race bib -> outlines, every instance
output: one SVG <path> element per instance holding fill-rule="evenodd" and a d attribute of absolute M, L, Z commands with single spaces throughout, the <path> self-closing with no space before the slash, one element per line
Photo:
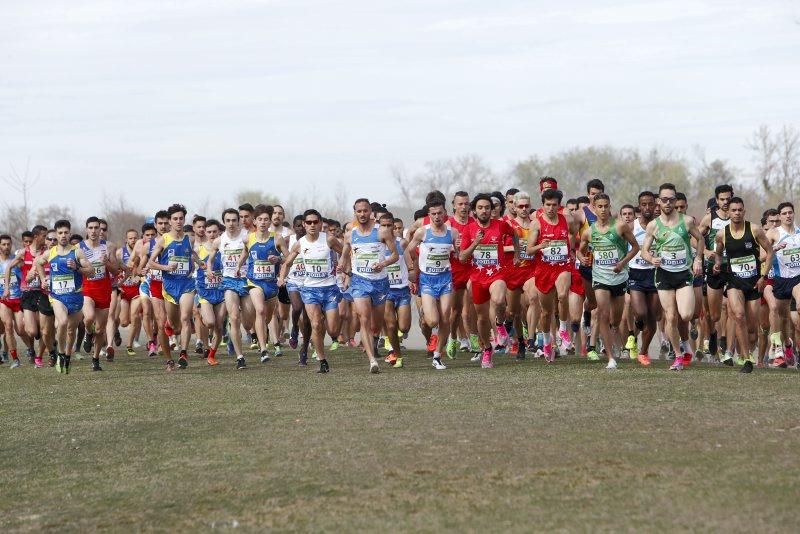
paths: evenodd
<path fill-rule="evenodd" d="M 238 265 L 243 249 L 239 248 L 240 249 L 232 249 L 226 250 L 223 256 L 223 267 L 230 269 L 235 269 Z"/>
<path fill-rule="evenodd" d="M 301 277 L 305 276 L 305 268 L 304 261 L 298 257 L 292 265 L 292 268 L 289 273 L 290 277 Z"/>
<path fill-rule="evenodd" d="M 329 274 L 329 264 L 327 259 L 304 259 L 305 272 L 305 276 L 312 278 L 326 278 Z"/>
<path fill-rule="evenodd" d="M 644 268 L 649 268 L 654 266 L 651 263 L 644 259 L 639 255 L 637 255 L 634 260 L 633 262 L 636 266 Z"/>
<path fill-rule="evenodd" d="M 175 264 L 176 266 L 174 271 L 171 273 L 176 276 L 187 276 L 189 273 L 189 258 L 182 256 L 173 256 L 169 259 L 170 264 Z"/>
<path fill-rule="evenodd" d="M 780 251 L 780 260 L 782 264 L 791 269 L 800 267 L 800 248 L 790 248 L 786 247 Z"/>
<path fill-rule="evenodd" d="M 87 278 L 92 281 L 96 280 L 100 280 L 106 277 L 106 268 L 104 262 L 92 262 L 92 274 Z"/>
<path fill-rule="evenodd" d="M 757 275 L 757 263 L 754 255 L 751 255 L 743 257 L 730 259 L 730 268 L 732 273 L 736 276 L 742 278 L 751 278 Z"/>
<path fill-rule="evenodd" d="M 395 263 L 387 267 L 386 270 L 388 276 L 389 284 L 397 286 L 403 284 L 402 276 L 401 267 L 399 263 Z"/>
<path fill-rule="evenodd" d="M 687 265 L 687 255 L 686 248 L 682 245 L 675 245 L 673 246 L 665 245 L 662 249 L 660 254 L 661 258 L 661 265 L 671 267 L 683 267 Z"/>
<path fill-rule="evenodd" d="M 366 274 L 374 273 L 374 269 L 379 260 L 379 255 L 377 251 L 373 252 L 371 251 L 359 251 L 355 256 L 354 261 L 355 271 L 359 273 Z"/>
<path fill-rule="evenodd" d="M 601 248 L 597 247 L 594 251 L 594 264 L 599 267 L 613 267 L 619 262 L 619 253 L 617 247 L 613 246 Z"/>
<path fill-rule="evenodd" d="M 541 249 L 543 258 L 544 261 L 550 263 L 562 263 L 568 260 L 569 254 L 568 244 L 566 240 L 551 240 L 547 247 Z"/>
<path fill-rule="evenodd" d="M 75 276 L 71 274 L 62 275 L 54 274 L 51 277 L 51 282 L 52 292 L 58 295 L 72 293 L 75 291 Z"/>
<path fill-rule="evenodd" d="M 535 255 L 529 255 L 527 252 L 527 240 L 520 240 L 519 243 L 520 251 L 519 255 L 520 259 L 525 260 L 532 261 L 535 259 Z"/>
<path fill-rule="evenodd" d="M 161 281 L 163 278 L 163 272 L 160 270 L 152 269 L 150 272 L 150 277 L 152 280 Z"/>
<path fill-rule="evenodd" d="M 431 249 L 428 254 L 423 268 L 425 273 L 432 274 L 436 274 L 444 272 L 450 269 L 450 263 L 449 248 L 445 250 L 439 250 Z"/>
<path fill-rule="evenodd" d="M 473 261 L 475 265 L 480 265 L 484 266 L 491 265 L 497 265 L 499 261 L 498 250 L 497 245 L 488 245 L 480 244 L 473 250 Z"/>
<path fill-rule="evenodd" d="M 253 271 L 254 279 L 259 280 L 270 280 L 275 278 L 275 266 L 270 262 L 266 260 L 254 260 L 253 267 Z"/>

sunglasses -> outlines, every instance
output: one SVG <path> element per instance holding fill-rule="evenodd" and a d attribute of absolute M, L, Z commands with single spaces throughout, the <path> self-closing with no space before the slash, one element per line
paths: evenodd
<path fill-rule="evenodd" d="M 311 225 L 314 224 L 319 224 L 320 222 L 320 220 L 316 219 L 318 220 L 305 220 L 304 223 L 307 224 Z"/>
<path fill-rule="evenodd" d="M 676 197 L 659 197 L 659 199 L 662 203 L 667 204 L 671 203 L 676 201 Z"/>
<path fill-rule="evenodd" d="M 48 241 L 55 241 L 58 239 L 55 237 L 46 237 L 45 240 Z"/>
<path fill-rule="evenodd" d="M 519 204 L 515 207 L 518 209 L 528 209 L 530 208 L 530 204 Z"/>

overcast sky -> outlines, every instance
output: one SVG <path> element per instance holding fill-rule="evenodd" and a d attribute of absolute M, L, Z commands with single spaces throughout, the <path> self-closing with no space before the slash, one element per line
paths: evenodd
<path fill-rule="evenodd" d="M 351 194 L 389 199 L 391 165 L 402 164 L 412 173 L 428 160 L 478 153 L 500 171 L 534 153 L 544 156 L 567 147 L 600 144 L 648 148 L 656 143 L 691 158 L 693 145 L 704 145 L 708 159 L 723 158 L 745 170 L 753 166 L 744 142 L 759 125 L 800 124 L 800 2 L 794 1 L 491 1 L 395 0 L 390 1 L 222 0 L 28 1 L 0 0 L 0 177 L 31 159 L 32 173 L 41 173 L 41 194 L 35 204 L 66 203 L 83 216 L 106 195 L 122 193 L 136 207 L 150 212 L 177 200 L 194 207 L 210 199 L 231 198 L 238 189 L 258 187 L 283 198 L 290 194 L 326 196 L 341 181 Z"/>

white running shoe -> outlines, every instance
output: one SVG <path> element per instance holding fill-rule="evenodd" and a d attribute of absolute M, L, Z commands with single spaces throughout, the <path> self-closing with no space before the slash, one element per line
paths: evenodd
<path fill-rule="evenodd" d="M 141 348 L 142 345 L 141 344 L 138 340 L 134 340 L 133 345 L 134 348 Z"/>
<path fill-rule="evenodd" d="M 473 362 L 477 362 L 481 361 L 482 357 L 481 353 L 476 353 L 471 359 L 470 361 Z"/>
<path fill-rule="evenodd" d="M 13 369 L 21 367 L 21 363 L 19 359 L 16 359 L 11 363 L 10 368 Z"/>
<path fill-rule="evenodd" d="M 434 358 L 433 357 L 432 362 L 433 367 L 437 370 L 444 370 L 448 368 L 443 364 L 439 358 Z"/>
<path fill-rule="evenodd" d="M 606 367 L 606 369 L 617 369 L 617 364 L 615 359 L 614 358 L 610 358 Z"/>
<path fill-rule="evenodd" d="M 373 361 L 371 362 L 370 363 L 370 368 L 369 372 L 373 374 L 376 374 L 380 372 L 379 367 L 377 361 Z"/>

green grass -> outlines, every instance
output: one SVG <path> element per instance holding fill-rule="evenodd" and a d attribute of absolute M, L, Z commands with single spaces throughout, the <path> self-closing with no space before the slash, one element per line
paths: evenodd
<path fill-rule="evenodd" d="M 445 371 L 435 371 L 421 352 L 407 355 L 407 368 L 369 376 L 365 356 L 341 350 L 333 354 L 331 375 L 317 375 L 315 365 L 298 369 L 294 351 L 263 366 L 251 355 L 249 370 L 236 372 L 229 357 L 215 369 L 192 357 L 189 370 L 165 374 L 160 361 L 122 355 L 102 373 L 90 373 L 87 360 L 75 363 L 72 375 L 60 376 L 52 369 L 0 369 L 2 396 L 0 528 L 4 531 L 73 530 L 205 530 L 230 527 L 235 519 L 240 529 L 480 531 L 613 530 L 795 531 L 800 431 L 798 373 L 757 370 L 747 377 L 728 367 L 697 366 L 680 373 L 670 373 L 662 363 L 646 369 L 625 362 L 614 372 L 603 370 L 604 364 L 567 359 L 547 367 L 540 359 L 520 363 L 498 355 L 495 370 L 481 370 L 462 355 Z"/>

